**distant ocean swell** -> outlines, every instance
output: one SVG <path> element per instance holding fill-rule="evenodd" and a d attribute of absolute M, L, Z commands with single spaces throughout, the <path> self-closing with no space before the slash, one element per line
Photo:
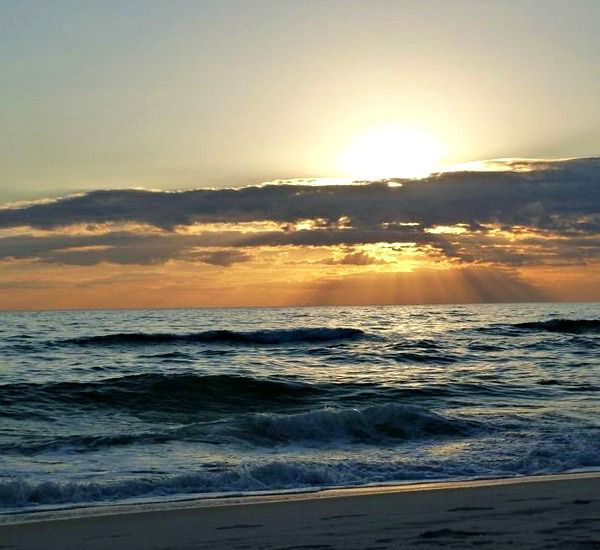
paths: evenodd
<path fill-rule="evenodd" d="M 168 413 L 186 412 L 195 413 L 218 411 L 229 413 L 251 411 L 256 407 L 263 409 L 312 405 L 317 407 L 320 401 L 334 400 L 338 402 L 358 403 L 366 401 L 418 401 L 429 398 L 450 397 L 458 398 L 474 394 L 501 397 L 506 390 L 504 386 L 490 381 L 485 384 L 476 384 L 471 382 L 457 383 L 440 386 L 433 384 L 426 387 L 391 387 L 368 381 L 351 383 L 311 383 L 280 379 L 269 379 L 231 374 L 216 374 L 168 373 L 137 374 L 86 381 L 76 381 L 33 383 L 20 382 L 0 385 L 0 416 L 12 416 L 15 410 L 43 407 L 43 412 L 51 416 L 55 409 L 59 415 L 65 411 L 95 408 L 107 408 Z M 560 381 L 541 379 L 539 385 L 565 385 Z M 537 391 L 541 397 L 550 390 L 527 388 L 532 396 Z M 518 388 L 509 388 L 510 393 Z M 393 409 L 386 409 L 390 413 Z"/>
<path fill-rule="evenodd" d="M 315 328 L 273 329 L 249 331 L 213 330 L 181 334 L 175 333 L 148 333 L 144 332 L 112 333 L 46 341 L 42 347 L 125 347 L 148 346 L 171 346 L 191 344 L 226 346 L 268 346 L 290 344 L 300 344 L 331 343 L 361 340 L 378 340 L 376 336 L 357 328 L 343 327 L 317 327 Z M 480 327 L 476 330 L 491 333 L 500 333 L 509 336 L 538 332 L 590 335 L 600 334 L 600 319 L 551 319 L 551 320 L 516 323 L 498 323 Z M 423 340 L 415 342 L 402 340 L 395 343 L 394 347 L 398 349 L 407 348 L 399 359 L 411 362 L 427 362 L 433 359 L 439 363 L 457 362 L 460 358 L 442 349 L 439 343 L 431 340 Z M 40 342 L 34 340 L 30 334 L 21 334 L 12 338 L 13 347 L 24 351 L 40 347 Z M 187 354 L 180 352 L 168 352 L 173 355 L 164 357 L 173 359 L 185 358 Z M 492 345 L 487 349 L 495 349 Z"/>
<path fill-rule="evenodd" d="M 328 343 L 347 340 L 376 339 L 375 335 L 369 334 L 358 328 L 342 327 L 332 328 L 326 327 L 314 328 L 274 329 L 251 331 L 214 330 L 182 334 L 172 333 L 151 333 L 139 332 L 102 334 L 47 341 L 46 346 L 126 346 L 151 346 L 193 344 L 210 344 L 236 346 L 256 346 L 263 345 Z M 489 332 L 504 332 L 509 335 L 532 332 L 548 332 L 572 334 L 600 334 L 600 319 L 551 319 L 551 320 L 516 323 L 500 323 L 479 327 L 478 331 Z M 434 356 L 438 361 L 453 362 L 458 359 L 453 356 L 434 355 L 427 353 L 440 349 L 440 344 L 432 340 L 423 340 L 416 342 L 408 342 L 414 351 L 406 358 L 418 362 L 425 362 Z M 34 339 L 28 334 L 22 334 L 14 337 L 15 344 L 27 347 L 28 341 Z M 407 346 L 407 342 L 399 341 L 395 345 L 401 348 Z M 174 358 L 186 356 L 180 352 L 172 352 Z"/>
<path fill-rule="evenodd" d="M 489 327 L 485 327 L 481 330 L 498 329 L 507 329 L 515 331 L 527 332 L 532 331 L 542 331 L 560 333 L 585 334 L 587 333 L 594 334 L 600 333 L 600 319 L 553 319 L 549 320 L 507 324 L 496 324 Z"/>
<path fill-rule="evenodd" d="M 183 344 L 188 343 L 205 343 L 239 345 L 261 345 L 295 343 L 313 343 L 355 339 L 367 336 L 362 330 L 354 328 L 332 328 L 322 327 L 318 328 L 306 328 L 248 331 L 215 330 L 184 334 L 160 333 L 120 333 L 74 338 L 59 343 L 87 346 Z"/>
<path fill-rule="evenodd" d="M 127 408 L 135 408 L 142 407 L 154 410 L 184 410 L 191 407 L 196 410 L 208 407 L 212 404 L 221 404 L 233 405 L 237 400 L 242 407 L 246 407 L 258 399 L 265 406 L 269 401 L 280 402 L 297 399 L 319 392 L 319 387 L 309 384 L 260 379 L 235 375 L 198 375 L 190 373 L 147 373 L 83 382 L 15 383 L 0 386 L 0 416 L 10 406 L 30 403 L 34 401 L 49 404 L 62 404 L 80 406 L 109 406 Z"/>

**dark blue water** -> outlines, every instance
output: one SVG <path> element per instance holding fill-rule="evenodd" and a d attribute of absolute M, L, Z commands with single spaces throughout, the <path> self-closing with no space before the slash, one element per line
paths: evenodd
<path fill-rule="evenodd" d="M 166 498 L 190 494 L 271 491 L 403 481 L 522 475 L 597 468 L 600 464 L 599 379 L 600 361 L 600 305 L 507 305 L 265 309 L 97 311 L 18 313 L 0 313 L 0 507 L 9 510 L 129 499 Z"/>

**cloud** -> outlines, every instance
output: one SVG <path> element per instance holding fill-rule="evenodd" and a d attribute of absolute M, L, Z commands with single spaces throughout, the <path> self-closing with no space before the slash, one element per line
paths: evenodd
<path fill-rule="evenodd" d="M 370 265 L 383 263 L 382 261 L 366 253 L 358 251 L 359 252 L 350 253 L 345 255 L 341 258 L 330 262 L 331 264 L 346 265 Z"/>
<path fill-rule="evenodd" d="M 228 267 L 236 263 L 249 262 L 252 258 L 252 256 L 244 252 L 236 250 L 219 250 L 221 251 L 199 253 L 193 257 L 197 260 L 205 263 L 223 267 Z"/>
<path fill-rule="evenodd" d="M 341 265 L 362 266 L 383 264 L 388 263 L 367 253 L 362 251 L 358 251 L 354 252 L 349 252 L 338 258 L 332 258 L 322 263 L 332 265 Z"/>
<path fill-rule="evenodd" d="M 200 236 L 169 234 L 142 234 L 134 232 L 114 232 L 97 235 L 62 235 L 36 236 L 22 235 L 0 239 L 0 260 L 15 259 L 31 259 L 49 263 L 72 265 L 93 265 L 103 262 L 119 264 L 146 265 L 162 264 L 170 260 L 180 260 L 195 261 L 227 267 L 236 263 L 249 261 L 252 257 L 247 253 L 237 250 L 222 249 L 205 251 L 198 249 L 204 246 L 219 247 L 224 241 L 221 235 L 213 239 Z"/>
<path fill-rule="evenodd" d="M 0 228 L 22 228 L 22 234 L 0 238 L 0 259 L 35 259 L 42 262 L 89 266 L 102 262 L 149 265 L 175 260 L 198 261 L 225 267 L 253 258 L 242 250 L 255 247 L 352 246 L 381 243 L 408 243 L 433 251 L 453 261 L 465 263 L 487 263 L 508 266 L 576 264 L 596 260 L 600 253 L 600 158 L 548 162 L 519 160 L 507 165 L 518 171 L 460 172 L 441 174 L 422 180 L 398 180 L 395 187 L 379 181 L 362 185 L 269 185 L 232 189 L 161 192 L 137 190 L 102 190 L 51 201 L 43 201 L 0 210 Z M 375 261 L 358 252 L 333 261 L 348 265 L 370 265 Z M 279 230 L 244 230 L 242 226 L 250 222 L 268 223 Z M 86 233 L 65 234 L 60 228 L 86 226 Z M 129 225 L 147 229 L 129 230 L 110 229 Z M 208 224 L 220 224 L 220 230 L 208 230 Z M 45 235 L 32 235 L 32 229 L 47 231 Z M 103 232 L 94 233 L 94 227 L 101 227 Z"/>
<path fill-rule="evenodd" d="M 403 180 L 401 186 L 389 186 L 385 181 L 361 185 L 317 186 L 311 185 L 271 185 L 234 189 L 155 192 L 140 190 L 103 190 L 61 199 L 56 201 L 0 210 L 0 227 L 29 226 L 42 229 L 50 229 L 73 224 L 85 224 L 138 222 L 169 230 L 181 225 L 197 223 L 229 223 L 270 220 L 283 224 L 308 219 L 332 221 L 348 216 L 353 227 L 379 227 L 382 223 L 405 222 L 418 223 L 423 226 L 466 224 L 471 227 L 492 223 L 561 230 L 568 228 L 576 229 L 586 215 L 586 225 L 600 230 L 600 158 L 558 162 L 547 168 L 525 172 L 462 172 L 441 174 L 425 180 Z"/>
<path fill-rule="evenodd" d="M 62 288 L 64 285 L 56 281 L 40 280 L 7 279 L 7 280 L 0 281 L 0 290 L 17 290 L 44 289 Z"/>

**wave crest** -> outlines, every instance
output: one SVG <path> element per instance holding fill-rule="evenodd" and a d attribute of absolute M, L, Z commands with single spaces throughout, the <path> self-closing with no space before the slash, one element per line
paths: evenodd
<path fill-rule="evenodd" d="M 517 323 L 500 323 L 478 328 L 477 331 L 484 332 L 500 333 L 508 335 L 514 335 L 520 332 L 546 332 L 576 334 L 595 334 L 600 333 L 600 319 L 552 319 Z"/>
<path fill-rule="evenodd" d="M 320 343 L 332 341 L 356 339 L 367 336 L 361 329 L 342 327 L 337 328 L 323 327 L 315 328 L 279 329 L 248 331 L 215 330 L 184 334 L 166 333 L 114 333 L 110 334 L 80 337 L 59 341 L 59 344 L 86 346 L 153 345 L 170 344 L 193 344 L 252 345 L 269 345 L 289 343 Z"/>
<path fill-rule="evenodd" d="M 61 382 L 41 384 L 20 383 L 1 385 L 0 403 L 4 408 L 16 404 L 39 403 L 60 403 L 79 406 L 104 405 L 126 408 L 141 408 L 155 411 L 175 409 L 179 410 L 189 408 L 198 409 L 228 407 L 239 405 L 243 410 L 255 403 L 261 404 L 299 399 L 321 392 L 318 387 L 310 384 L 278 380 L 268 380 L 236 375 L 201 375 L 178 373 L 149 373 L 85 382 Z"/>
<path fill-rule="evenodd" d="M 275 444 L 301 442 L 313 442 L 317 443 L 346 441 L 366 444 L 388 440 L 408 440 L 439 436 L 465 435 L 475 427 L 475 423 L 441 415 L 416 406 L 389 403 L 362 408 L 327 408 L 295 414 L 254 414 L 243 419 L 233 426 L 226 428 L 227 432 L 240 439 L 256 444 Z"/>
<path fill-rule="evenodd" d="M 553 320 L 531 322 L 519 323 L 511 326 L 523 330 L 533 330 L 553 332 L 576 333 L 596 333 L 600 332 L 600 320 L 596 319 L 551 319 Z"/>

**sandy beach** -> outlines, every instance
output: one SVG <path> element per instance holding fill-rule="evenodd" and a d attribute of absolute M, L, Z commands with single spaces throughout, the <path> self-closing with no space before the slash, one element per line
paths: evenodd
<path fill-rule="evenodd" d="M 523 478 L 323 491 L 316 493 L 240 498 L 214 499 L 133 506 L 98 507 L 64 511 L 2 516 L 0 528 L 0 548 L 15 550 L 126 549 L 130 550 L 253 549 L 320 549 L 461 548 L 479 546 L 487 548 L 538 548 L 583 549 L 600 547 L 600 472 Z"/>

